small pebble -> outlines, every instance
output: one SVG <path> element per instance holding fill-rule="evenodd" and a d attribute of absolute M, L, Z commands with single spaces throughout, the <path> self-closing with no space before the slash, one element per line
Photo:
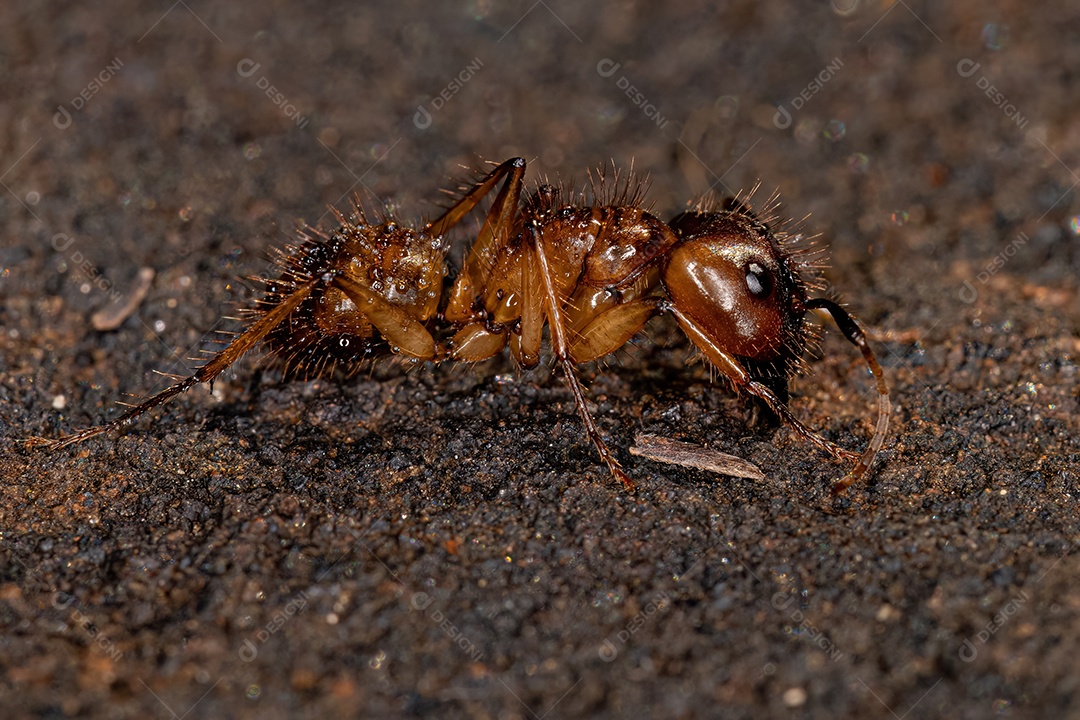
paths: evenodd
<path fill-rule="evenodd" d="M 793 708 L 803 706 L 807 699 L 807 694 L 805 690 L 799 687 L 792 687 L 784 692 L 782 698 L 786 706 Z"/>

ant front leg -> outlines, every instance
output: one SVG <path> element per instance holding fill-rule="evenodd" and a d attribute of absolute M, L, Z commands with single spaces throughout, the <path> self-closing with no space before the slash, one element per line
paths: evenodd
<path fill-rule="evenodd" d="M 797 419 L 785 404 L 776 397 L 774 393 L 761 383 L 753 379 L 735 358 L 718 347 L 704 330 L 669 301 L 664 301 L 661 306 L 662 311 L 669 312 L 675 316 L 680 326 L 692 342 L 706 357 L 712 365 L 731 381 L 737 390 L 746 392 L 764 401 L 768 407 L 802 436 L 819 448 L 831 454 L 835 457 L 847 460 L 856 460 L 860 455 L 844 449 L 816 434 Z"/>
<path fill-rule="evenodd" d="M 661 299 L 650 297 L 616 305 L 604 311 L 587 323 L 581 331 L 569 331 L 569 352 L 574 361 L 578 363 L 588 362 L 605 356 L 621 348 L 641 331 L 647 322 L 660 311 Z"/>
<path fill-rule="evenodd" d="M 634 490 L 634 484 L 611 453 L 600 434 L 586 405 L 583 390 L 578 379 L 567 336 L 567 329 L 562 310 L 563 303 L 554 283 L 551 267 L 543 246 L 543 240 L 530 229 L 525 229 L 526 249 L 523 277 L 539 282 L 535 287 L 530 281 L 524 289 L 527 298 L 539 296 L 541 306 L 546 312 L 553 351 L 557 360 L 562 367 L 568 384 L 574 396 L 586 433 L 614 477 L 624 484 L 628 490 Z M 522 354 L 538 354 L 543 322 L 543 311 L 539 318 L 522 316 Z"/>

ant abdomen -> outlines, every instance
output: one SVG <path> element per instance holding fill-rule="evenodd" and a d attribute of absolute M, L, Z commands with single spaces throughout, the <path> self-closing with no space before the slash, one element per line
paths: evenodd
<path fill-rule="evenodd" d="M 351 220 L 338 215 L 342 227 L 328 236 L 312 231 L 304 233 L 304 242 L 291 253 L 278 258 L 281 276 L 267 283 L 266 292 L 251 315 L 255 317 L 263 316 L 299 289 L 314 283 L 316 290 L 306 297 L 285 323 L 279 324 L 265 337 L 269 350 L 283 359 L 286 371 L 308 376 L 332 375 L 339 368 L 350 375 L 374 356 L 396 353 L 420 359 L 433 359 L 437 353 L 436 344 L 426 326 L 437 313 L 441 293 L 446 244 L 424 232 L 402 226 L 391 220 L 372 226 L 358 210 Z"/>
<path fill-rule="evenodd" d="M 286 372 L 309 377 L 331 374 L 339 368 L 351 375 L 367 359 L 392 354 L 416 360 L 439 360 L 443 351 L 430 330 L 439 306 L 447 245 L 441 236 L 461 218 L 446 215 L 418 230 L 403 227 L 390 219 L 378 225 L 369 224 L 356 203 L 354 215 L 348 219 L 334 210 L 341 227 L 330 235 L 309 228 L 301 233 L 301 244 L 278 252 L 274 262 L 280 274 L 274 278 L 249 278 L 266 286 L 263 297 L 244 313 L 249 326 L 193 374 L 145 400 L 112 421 L 54 440 L 32 438 L 29 443 L 57 449 L 126 425 L 197 384 L 212 383 L 219 374 L 261 343 L 282 361 Z"/>
<path fill-rule="evenodd" d="M 311 376 L 331 373 L 340 367 L 347 375 L 355 372 L 365 360 L 388 351 L 369 320 L 340 287 L 326 285 L 320 293 L 307 295 L 286 321 L 279 324 L 266 335 L 265 342 L 268 351 L 282 359 L 284 374 Z M 245 317 L 256 319 L 265 315 L 304 285 L 330 274 L 344 271 L 347 266 L 342 250 L 345 244 L 338 232 L 328 238 L 310 237 L 290 254 L 276 258 L 281 274 L 272 280 L 264 280 L 265 292 L 254 308 L 245 312 Z"/>

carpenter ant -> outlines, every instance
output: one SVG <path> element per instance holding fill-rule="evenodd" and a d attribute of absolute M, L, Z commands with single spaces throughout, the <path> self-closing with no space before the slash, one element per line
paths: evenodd
<path fill-rule="evenodd" d="M 606 197 L 602 185 L 591 203 L 567 201 L 561 189 L 542 184 L 523 202 L 524 159 L 514 157 L 483 177 L 440 217 L 415 231 L 390 220 L 370 225 L 357 202 L 351 219 L 334 211 L 341 227 L 332 233 L 304 232 L 301 244 L 278 255 L 281 277 L 269 282 L 247 329 L 194 373 L 109 422 L 56 440 L 35 438 L 30 441 L 56 450 L 123 426 L 193 386 L 210 381 L 262 341 L 289 366 L 325 374 L 341 364 L 352 370 L 362 360 L 390 353 L 418 360 L 475 362 L 492 357 L 507 348 L 523 368 L 539 364 L 544 325 L 548 327 L 553 355 L 564 371 L 588 436 L 612 474 L 630 490 L 635 486 L 604 443 L 587 408 L 575 365 L 611 354 L 637 335 L 654 315 L 671 313 L 693 344 L 734 387 L 757 398 L 808 441 L 837 457 L 856 464 L 832 489 L 838 494 L 866 474 L 887 433 L 890 402 L 883 372 L 855 319 L 831 299 L 810 298 L 797 256 L 780 245 L 782 237 L 736 199 L 717 207 L 703 203 L 666 224 L 641 208 L 642 188 L 629 180 Z M 869 446 L 860 456 L 814 434 L 792 414 L 786 404 L 788 379 L 800 369 L 807 340 L 804 315 L 815 308 L 829 312 L 845 337 L 861 351 L 878 389 L 878 418 Z M 448 245 L 443 237 L 503 182 L 444 304 L 441 297 Z"/>

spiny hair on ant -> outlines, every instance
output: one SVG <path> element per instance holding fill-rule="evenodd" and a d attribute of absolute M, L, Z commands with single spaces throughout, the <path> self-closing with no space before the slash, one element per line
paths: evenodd
<path fill-rule="evenodd" d="M 775 194 L 765 202 L 760 217 L 749 208 L 750 194 L 719 202 L 709 197 L 664 223 L 644 205 L 647 183 L 633 174 L 591 175 L 588 191 L 542 182 L 526 195 L 524 187 L 525 160 L 514 157 L 474 180 L 438 218 L 415 229 L 388 217 L 370 223 L 357 201 L 349 218 L 334 210 L 339 227 L 331 233 L 305 228 L 298 244 L 277 254 L 278 277 L 265 282 L 264 296 L 248 311 L 246 328 L 202 367 L 111 421 L 56 439 L 31 438 L 29 444 L 59 449 L 124 426 L 195 385 L 209 382 L 259 344 L 281 359 L 285 368 L 307 376 L 354 372 L 364 361 L 386 356 L 436 362 L 478 362 L 508 351 L 522 368 L 538 365 L 546 327 L 551 354 L 563 371 L 587 435 L 614 477 L 630 490 L 635 486 L 605 443 L 587 407 L 575 366 L 610 355 L 634 338 L 657 315 L 671 315 L 709 366 L 736 390 L 757 399 L 812 445 L 854 465 L 832 490 L 840 493 L 867 473 L 886 436 L 891 404 L 884 374 L 857 321 L 834 300 L 815 296 L 823 253 L 778 218 Z M 862 454 L 846 450 L 814 433 L 793 415 L 788 405 L 788 380 L 806 367 L 803 358 L 814 333 L 805 316 L 815 310 L 829 314 L 847 340 L 860 351 L 877 387 L 879 413 L 869 442 Z M 450 232 L 494 192 L 494 198 L 452 281 L 444 290 Z"/>
<path fill-rule="evenodd" d="M 240 312 L 249 325 L 258 322 L 299 292 L 312 288 L 285 322 L 280 322 L 266 334 L 263 342 L 270 353 L 280 359 L 284 375 L 306 379 L 331 376 L 340 371 L 350 377 L 372 360 L 401 352 L 387 339 L 395 334 L 380 332 L 363 306 L 378 307 L 389 313 L 382 322 L 394 322 L 395 314 L 381 305 L 402 305 L 411 309 L 411 319 L 423 324 L 435 318 L 444 277 L 448 244 L 444 238 L 403 226 L 389 214 L 370 223 L 357 197 L 353 201 L 353 213 L 347 217 L 331 207 L 339 228 L 329 233 L 308 226 L 300 231 L 300 244 L 275 250 L 273 261 L 279 274 L 272 279 L 255 276 L 247 278 L 264 286 L 263 294 L 253 307 Z"/>

